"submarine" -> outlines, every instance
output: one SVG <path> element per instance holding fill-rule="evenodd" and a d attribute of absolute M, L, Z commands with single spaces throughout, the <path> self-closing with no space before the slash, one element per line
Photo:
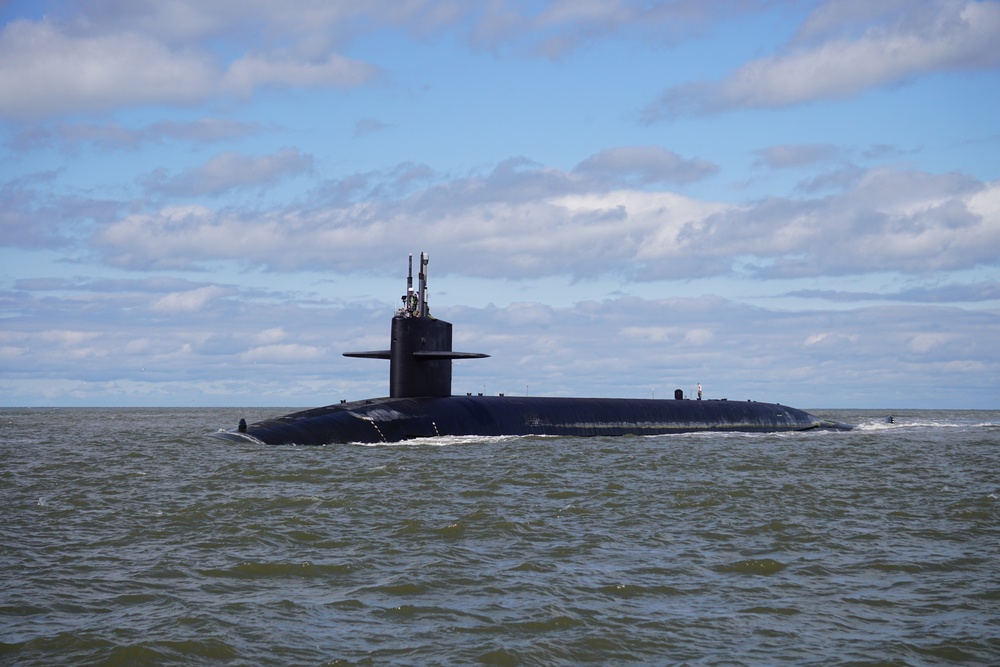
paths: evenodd
<path fill-rule="evenodd" d="M 452 360 L 485 358 L 488 354 L 452 350 L 452 324 L 430 315 L 427 281 L 428 254 L 420 253 L 417 291 L 413 287 L 413 258 L 410 254 L 406 292 L 391 321 L 390 349 L 343 353 L 346 357 L 389 360 L 389 396 L 337 403 L 248 424 L 242 418 L 235 429 L 212 434 L 231 440 L 271 445 L 323 445 L 343 443 L 388 443 L 435 436 L 595 436 L 658 435 L 705 431 L 724 432 L 777 432 L 825 429 L 848 430 L 852 426 L 822 419 L 807 412 L 779 404 L 751 401 L 707 400 L 684 398 L 682 390 L 675 390 L 673 399 L 579 398 L 512 396 L 452 395 Z"/>

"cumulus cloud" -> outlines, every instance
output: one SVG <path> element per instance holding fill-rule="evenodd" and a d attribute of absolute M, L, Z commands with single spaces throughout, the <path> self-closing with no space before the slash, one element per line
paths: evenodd
<path fill-rule="evenodd" d="M 1000 210 L 992 205 L 979 207 L 979 201 L 991 201 L 1000 183 L 979 184 L 970 179 L 953 175 L 936 176 L 927 174 L 880 169 L 870 171 L 850 190 L 830 197 L 808 200 L 769 199 L 754 205 L 726 211 L 691 225 L 684 235 L 692 252 L 733 256 L 741 251 L 758 259 L 746 269 L 761 278 L 785 278 L 824 275 L 856 275 L 880 271 L 912 273 L 995 265 L 1000 247 Z"/>
<path fill-rule="evenodd" d="M 827 275 L 861 275 L 882 271 L 912 273 L 995 265 L 1000 252 L 1000 182 L 979 183 L 970 177 L 877 169 L 862 173 L 849 188 L 830 196 L 797 199 L 776 197 L 741 205 L 698 200 L 671 192 L 622 188 L 610 191 L 589 188 L 580 175 L 522 162 L 498 166 L 491 174 L 438 183 L 399 198 L 369 199 L 319 207 L 258 212 L 212 209 L 204 206 L 168 207 L 155 212 L 129 215 L 103 227 L 92 242 L 111 264 L 138 269 L 189 268 L 220 259 L 278 270 L 327 269 L 350 272 L 391 261 L 418 240 L 423 247 L 435 249 L 451 270 L 486 278 L 516 272 L 521 276 L 618 274 L 637 280 L 723 275 L 781 278 Z"/>
<path fill-rule="evenodd" d="M 703 382 L 708 397 L 753 398 L 810 407 L 915 406 L 914 395 L 938 405 L 940 387 L 966 385 L 985 396 L 996 392 L 990 381 L 999 369 L 994 342 L 981 332 L 998 326 L 996 312 L 948 307 L 903 305 L 806 311 L 768 310 L 714 297 L 646 299 L 631 297 L 582 301 L 563 307 L 521 300 L 506 307 L 435 307 L 435 315 L 456 324 L 456 348 L 487 352 L 493 357 L 455 366 L 455 391 L 528 392 L 534 395 L 648 396 L 652 386 L 658 397 Z M 30 378 L 55 378 L 60 390 L 45 401 L 78 403 L 88 400 L 64 383 L 100 384 L 104 401 L 123 398 L 110 383 L 122 380 L 155 383 L 164 400 L 186 402 L 198 395 L 200 404 L 322 405 L 346 398 L 383 395 L 387 386 L 387 364 L 341 358 L 340 351 L 384 347 L 391 305 L 336 305 L 280 293 L 264 294 L 269 307 L 259 307 L 259 294 L 219 284 L 181 285 L 168 280 L 162 284 L 141 280 L 88 294 L 86 312 L 80 312 L 78 294 L 31 293 L 0 331 L 0 354 L 8 377 L 27 378 L 17 389 L 33 388 Z M 137 319 L 135 312 L 156 299 L 172 307 Z M 22 404 L 24 397 L 12 395 L 6 383 L 0 390 L 7 404 Z M 433 283 L 444 290 L 459 277 L 439 275 Z M 71 326 L 60 325 L 68 309 L 76 313 Z M 97 291 L 99 284 L 80 283 Z"/>
<path fill-rule="evenodd" d="M 235 188 L 264 187 L 270 186 L 287 177 L 310 171 L 313 165 L 313 157 L 301 153 L 296 149 L 284 148 L 271 155 L 257 157 L 228 152 L 217 155 L 203 165 L 185 171 L 171 178 L 158 171 L 144 179 L 149 190 L 163 194 L 183 197 L 192 196 L 215 195 Z"/>
<path fill-rule="evenodd" d="M 761 166 L 773 169 L 784 169 L 801 167 L 807 165 L 825 162 L 839 158 L 842 152 L 839 147 L 829 144 L 793 144 L 767 147 L 756 152 L 758 157 L 754 166 Z"/>
<path fill-rule="evenodd" d="M 682 255 L 673 241 L 688 220 L 702 218 L 720 205 L 701 203 L 675 194 L 626 191 L 589 195 L 567 195 L 563 189 L 545 193 L 530 187 L 510 193 L 511 183 L 497 184 L 509 198 L 482 190 L 490 185 L 477 180 L 436 186 L 399 201 L 361 203 L 326 209 L 273 211 L 262 214 L 212 210 L 204 206 L 172 207 L 150 214 L 134 214 L 104 228 L 93 240 L 111 263 L 132 268 L 181 268 L 216 259 L 228 259 L 281 270 L 300 270 L 309 267 L 353 271 L 390 259 L 419 239 L 422 246 L 440 248 L 450 264 L 472 275 L 494 275 L 514 269 L 521 275 L 583 274 L 614 270 L 630 271 L 634 260 L 653 261 Z"/>
<path fill-rule="evenodd" d="M 49 20 L 34 22 L 20 20 L 8 24 L 0 35 L 0 115 L 23 118 L 63 111 L 103 111 L 120 106 L 163 103 L 188 104 L 203 100 L 217 85 L 219 78 L 215 65 L 206 53 L 187 49 L 173 50 L 145 35 L 130 33 L 91 36 L 67 34 Z"/>
<path fill-rule="evenodd" d="M 28 187 L 23 183 L 5 183 L 0 186 L 0 196 L 5 204 L 0 210 L 0 224 L 4 232 L 0 236 L 0 246 L 27 248 L 55 247 L 68 245 L 69 241 L 59 234 L 58 227 L 52 218 L 39 213 L 36 193 L 33 188 Z"/>
<path fill-rule="evenodd" d="M 142 133 L 145 138 L 152 140 L 170 139 L 191 142 L 200 144 L 224 141 L 252 136 L 265 131 L 258 123 L 240 121 L 228 118 L 217 118 L 207 117 L 192 121 L 182 121 L 164 120 L 156 122 L 144 129 Z"/>
<path fill-rule="evenodd" d="M 317 58 L 305 58 L 282 52 L 244 54 L 227 65 L 200 44 L 170 45 L 147 33 L 127 31 L 95 33 L 76 31 L 49 19 L 36 22 L 20 20 L 8 24 L 0 35 L 0 115 L 20 119 L 63 113 L 106 111 L 121 107 L 158 104 L 191 105 L 222 95 L 249 95 L 261 86 L 355 86 L 377 75 L 374 67 L 331 52 Z"/>
<path fill-rule="evenodd" d="M 164 120 L 139 128 L 131 128 L 115 122 L 101 123 L 77 122 L 27 125 L 18 129 L 8 144 L 11 149 L 17 152 L 27 152 L 52 146 L 67 153 L 74 153 L 86 146 L 94 146 L 102 148 L 132 150 L 147 144 L 168 141 L 181 141 L 199 144 L 205 144 L 248 137 L 263 132 L 261 125 L 221 118 L 205 118 L 194 121 L 180 121 Z"/>
<path fill-rule="evenodd" d="M 582 176 L 599 178 L 605 182 L 625 184 L 647 185 L 682 184 L 694 182 L 715 175 L 719 170 L 718 166 L 704 160 L 683 158 L 677 154 L 657 146 L 638 146 L 607 149 L 591 156 L 575 167 L 574 173 Z"/>
<path fill-rule="evenodd" d="M 710 397 L 758 398 L 803 405 L 885 405 L 889 402 L 905 402 L 909 392 L 937 393 L 934 387 L 961 383 L 968 364 L 980 367 L 992 354 L 975 331 L 997 321 L 996 314 L 949 308 L 901 306 L 830 311 L 775 311 L 744 306 L 714 296 L 709 298 L 648 300 L 631 298 L 576 303 L 572 308 L 554 308 L 552 320 L 508 326 L 508 309 L 462 311 L 466 321 L 462 326 L 490 343 L 482 349 L 505 362 L 496 366 L 471 364 L 461 367 L 467 387 L 488 382 L 499 391 L 515 391 L 528 383 L 532 394 L 648 396 L 652 386 L 660 397 L 679 387 L 689 391 L 702 381 Z M 899 365 L 926 364 L 941 373 L 931 378 L 900 372 Z M 935 318 L 952 318 L 947 335 L 923 335 L 935 328 Z M 504 331 L 503 338 L 488 338 L 495 331 Z M 830 391 L 839 386 L 849 390 Z M 996 359 L 985 364 L 995 367 Z"/>
<path fill-rule="evenodd" d="M 995 266 L 1000 252 L 1000 182 L 979 182 L 969 176 L 888 169 L 853 170 L 834 193 L 823 196 L 775 197 L 742 204 L 705 201 L 667 191 L 641 189 L 642 177 L 632 185 L 606 190 L 604 183 L 632 179 L 632 149 L 597 153 L 570 172 L 518 160 L 503 162 L 488 174 L 444 180 L 421 165 L 403 165 L 363 178 L 365 184 L 348 195 L 321 191 L 316 199 L 301 206 L 258 210 L 233 207 L 170 206 L 120 216 L 123 205 L 70 198 L 44 199 L 30 182 L 9 183 L 3 191 L 7 205 L 0 216 L 5 225 L 4 245 L 19 247 L 83 246 L 79 226 L 73 234 L 64 233 L 59 221 L 89 219 L 95 231 L 86 244 L 112 265 L 145 271 L 198 268 L 220 260 L 278 271 L 317 269 L 350 272 L 388 263 L 411 250 L 415 240 L 441 257 L 453 270 L 487 278 L 516 272 L 524 277 L 558 275 L 617 275 L 633 280 L 719 276 L 789 278 L 828 275 L 864 275 L 888 270 L 923 276 L 928 272 Z M 196 169 L 150 183 L 161 194 L 181 196 L 208 195 L 239 187 L 266 187 L 310 167 L 312 159 L 292 149 L 257 158 L 225 153 Z M 670 167 L 693 162 L 665 152 L 653 152 Z M 657 174 L 661 161 L 641 162 L 639 174 Z M 601 170 L 610 175 L 598 180 L 592 175 Z"/>
<path fill-rule="evenodd" d="M 392 199 L 410 194 L 422 187 L 439 180 L 438 174 L 426 164 L 418 163 L 402 163 L 390 169 L 350 174 L 340 178 L 332 179 L 322 184 L 317 193 L 317 199 L 326 202 L 331 202 L 337 205 L 360 202 L 367 200 Z"/>
<path fill-rule="evenodd" d="M 574 0 L 557 0 L 526 9 L 514 2 L 498 1 L 483 3 L 481 11 L 476 11 L 471 26 L 471 39 L 474 44 L 494 50 L 509 49 L 550 58 L 559 58 L 594 41 L 623 32 L 637 32 L 651 41 L 677 42 L 705 30 L 719 14 L 732 16 L 755 10 L 765 3 L 722 0 L 709 5 L 699 0 L 673 0 L 669 2 L 644 2 L 640 0 L 606 0 L 602 2 L 582 2 Z"/>
<path fill-rule="evenodd" d="M 192 312 L 200 310 L 217 298 L 225 294 L 227 290 L 215 285 L 210 285 L 180 292 L 173 292 L 158 299 L 149 306 L 153 312 L 171 314 Z"/>
<path fill-rule="evenodd" d="M 234 62 L 228 67 L 222 78 L 222 89 L 248 96 L 258 87 L 340 87 L 361 85 L 375 77 L 379 71 L 374 66 L 349 59 L 337 54 L 330 54 L 319 60 L 305 61 L 283 54 L 249 54 Z"/>
<path fill-rule="evenodd" d="M 997 67 L 1000 63 L 1000 50 L 996 46 L 1000 30 L 1000 3 L 993 0 L 943 0 L 931 3 L 893 3 L 883 12 L 875 12 L 876 19 L 888 17 L 891 21 L 866 26 L 860 34 L 852 34 L 849 28 L 872 18 L 872 12 L 860 10 L 858 3 L 848 3 L 848 9 L 838 10 L 833 2 L 820 6 L 815 17 L 807 21 L 797 40 L 783 52 L 747 63 L 722 81 L 686 84 L 668 90 L 643 113 L 647 122 L 680 115 L 711 113 L 743 108 L 778 108 L 824 99 L 846 98 L 872 88 L 902 83 L 914 77 L 947 70 L 973 70 Z"/>
<path fill-rule="evenodd" d="M 808 194 L 812 194 L 824 191 L 842 191 L 855 186 L 865 175 L 865 170 L 852 164 L 843 164 L 845 165 L 831 169 L 799 183 L 797 187 L 798 191 Z"/>
<path fill-rule="evenodd" d="M 297 0 L 282 3 L 178 0 L 174 2 L 85 0 L 62 7 L 38 20 L 19 20 L 8 24 L 0 35 L 0 115 L 20 120 L 83 112 L 104 112 L 137 105 L 191 105 L 230 96 L 246 97 L 265 87 L 358 87 L 384 78 L 379 66 L 345 56 L 347 45 L 362 35 L 387 29 L 400 30 L 420 37 L 448 29 L 476 47 L 557 58 L 588 43 L 625 31 L 638 32 L 655 41 L 684 40 L 713 22 L 723 2 L 708 8 L 699 0 L 674 0 L 668 3 L 616 0 L 600 3 L 557 0 L 529 6 L 510 0 L 455 2 L 448 0 L 417 0 L 403 3 L 387 0 L 352 3 Z M 731 0 L 722 7 L 726 15 L 755 10 L 767 3 Z"/>
<path fill-rule="evenodd" d="M 267 35 L 285 37 L 294 36 L 302 40 L 296 47 L 301 53 L 314 55 L 327 49 L 331 41 L 346 39 L 345 32 L 363 30 L 369 22 L 379 25 L 402 26 L 425 32 L 453 22 L 470 10 L 462 8 L 462 4 L 429 0 L 417 0 L 401 3 L 391 0 L 373 0 L 363 3 L 324 2 L 320 0 L 291 0 L 282 3 L 234 0 L 215 0 L 208 2 L 197 0 L 176 0 L 166 3 L 155 0 L 83 0 L 80 4 L 87 24 L 105 25 L 117 30 L 150 33 L 167 42 L 183 42 L 218 35 L 233 37 L 233 33 L 249 34 L 255 41 L 262 41 Z"/>
<path fill-rule="evenodd" d="M 308 362 L 322 359 L 327 356 L 327 352 L 317 347 L 298 344 L 271 344 L 252 348 L 240 356 L 240 360 L 245 363 L 261 363 L 284 364 L 295 362 Z"/>
<path fill-rule="evenodd" d="M 992 281 L 982 281 L 968 284 L 954 283 L 942 285 L 910 288 L 893 292 L 856 292 L 832 290 L 796 290 L 788 293 L 789 296 L 823 299 L 832 301 L 855 302 L 877 300 L 881 301 L 886 300 L 925 303 L 970 303 L 1000 300 L 1000 282 Z"/>
<path fill-rule="evenodd" d="M 120 208 L 119 203 L 113 201 L 93 199 L 78 195 L 53 196 L 45 187 L 55 179 L 55 173 L 46 172 L 30 175 L 6 183 L 0 182 L 0 201 L 4 202 L 0 209 L 0 247 L 31 248 L 70 248 L 78 246 L 79 236 L 66 228 L 73 226 L 79 229 L 92 222 L 96 224 L 116 217 Z"/>
<path fill-rule="evenodd" d="M 355 139 L 370 134 L 377 133 L 392 126 L 373 118 L 362 118 L 355 123 L 353 135 Z"/>
<path fill-rule="evenodd" d="M 719 17 L 766 8 L 766 3 L 729 1 L 724 9 L 691 0 L 652 4 L 633 0 L 593 3 L 554 1 L 529 10 L 513 2 L 455 3 L 427 0 L 405 3 L 381 1 L 356 4 L 304 2 L 277 3 L 109 2 L 92 0 L 35 21 L 20 20 L 9 23 L 0 34 L 0 115 L 20 119 L 65 113 L 104 111 L 135 105 L 189 105 L 229 95 L 248 96 L 265 87 L 349 87 L 367 84 L 383 76 L 377 65 L 348 58 L 342 47 L 358 35 L 387 28 L 402 28 L 418 35 L 450 29 L 489 49 L 513 48 L 557 58 L 585 43 L 627 30 L 637 30 L 657 40 L 683 39 Z M 685 113 L 715 112 L 733 108 L 779 107 L 820 99 L 850 96 L 869 88 L 901 82 L 932 71 L 997 67 L 1000 57 L 994 45 L 1000 26 L 1000 4 L 993 0 L 940 0 L 929 4 L 894 1 L 885 3 L 830 2 L 819 5 L 782 52 L 750 62 L 720 82 L 691 84 L 670 89 L 644 113 L 647 120 Z M 225 58 L 215 46 L 220 40 L 229 46 Z"/>

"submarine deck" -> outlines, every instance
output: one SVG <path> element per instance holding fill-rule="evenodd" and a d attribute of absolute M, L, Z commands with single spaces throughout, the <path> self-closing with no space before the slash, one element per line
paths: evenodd
<path fill-rule="evenodd" d="M 329 405 L 262 421 L 248 426 L 245 433 L 234 431 L 219 432 L 219 436 L 271 444 L 315 445 L 356 442 L 367 443 L 401 441 L 419 437 L 533 435 L 582 436 L 654 435 L 703 431 L 771 432 L 851 428 L 847 425 L 821 419 L 807 412 L 778 404 L 751 401 L 524 397 L 512 396 L 466 396 L 407 398 L 379 398 Z"/>

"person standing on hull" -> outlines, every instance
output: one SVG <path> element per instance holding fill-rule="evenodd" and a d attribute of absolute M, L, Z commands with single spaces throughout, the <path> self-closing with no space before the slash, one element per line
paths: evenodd
<path fill-rule="evenodd" d="M 702 387 L 700 383 L 698 383 L 697 386 L 697 400 L 702 400 Z"/>

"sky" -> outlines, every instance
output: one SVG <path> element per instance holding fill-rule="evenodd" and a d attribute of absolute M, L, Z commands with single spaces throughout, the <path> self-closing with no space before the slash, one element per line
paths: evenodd
<path fill-rule="evenodd" d="M 391 318 L 404 291 L 408 254 L 429 253 L 430 313 L 454 324 L 454 349 L 492 355 L 454 364 L 453 392 L 668 398 L 702 384 L 706 398 L 754 399 L 805 408 L 1000 409 L 1000 0 L 669 0 L 367 0 L 363 3 L 328 0 L 0 0 L 0 406 L 315 406 L 388 394 L 388 363 L 340 354 L 387 347 Z"/>

